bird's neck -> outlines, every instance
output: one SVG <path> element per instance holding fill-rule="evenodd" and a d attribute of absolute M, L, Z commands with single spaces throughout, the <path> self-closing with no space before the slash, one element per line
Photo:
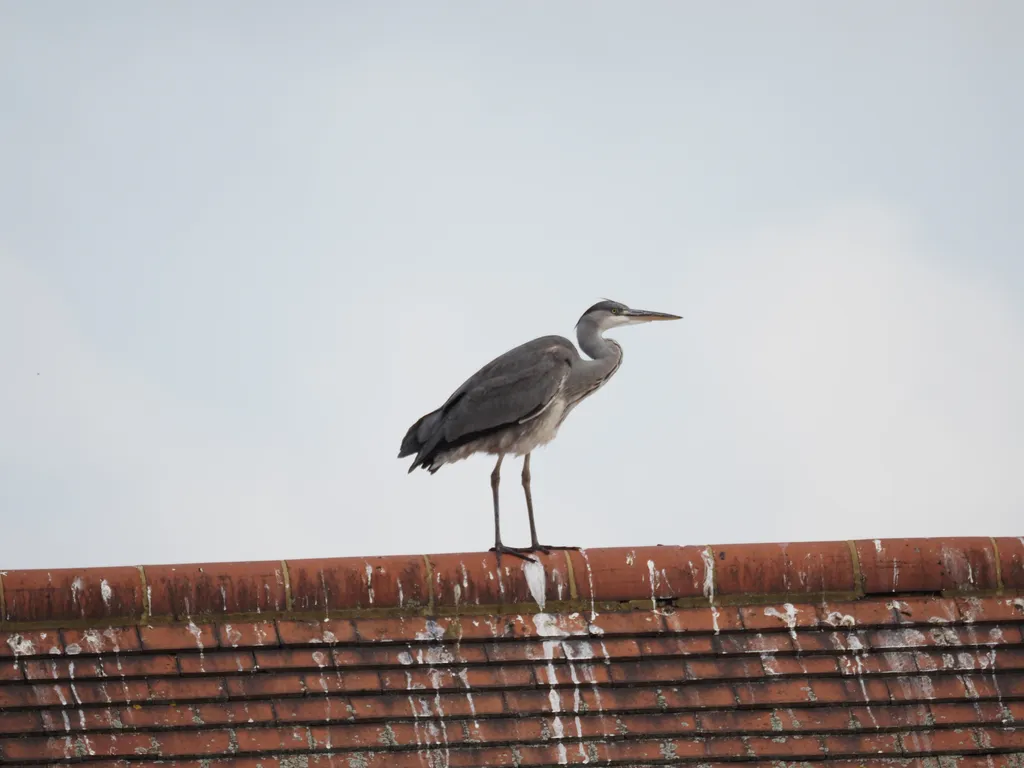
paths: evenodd
<path fill-rule="evenodd" d="M 619 344 L 612 340 L 604 337 L 599 327 L 594 322 L 583 318 L 577 328 L 577 339 L 580 347 L 592 360 L 587 367 L 591 369 L 590 374 L 599 379 L 606 378 L 615 372 L 621 362 L 623 353 Z"/>

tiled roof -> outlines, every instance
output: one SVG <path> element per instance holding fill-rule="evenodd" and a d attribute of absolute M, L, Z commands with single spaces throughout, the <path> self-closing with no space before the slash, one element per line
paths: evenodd
<path fill-rule="evenodd" d="M 274 562 L 5 572 L 0 580 L 0 763 L 15 765 L 82 763 L 95 768 L 112 766 L 423 768 L 485 766 L 646 765 L 1024 766 L 1024 538 L 969 538 L 742 545 L 637 547 L 554 553 L 531 565 L 486 553 Z"/>

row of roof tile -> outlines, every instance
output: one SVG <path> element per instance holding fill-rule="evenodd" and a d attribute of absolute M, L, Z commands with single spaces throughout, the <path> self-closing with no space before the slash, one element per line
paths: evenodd
<path fill-rule="evenodd" d="M 335 646 L 340 644 L 417 643 L 446 639 L 459 641 L 514 640 L 543 640 L 551 630 L 545 614 L 524 614 L 497 613 L 484 616 L 438 617 L 410 616 L 313 619 L 287 618 L 171 624 L 113 626 L 99 625 L 91 628 L 23 629 L 0 632 L 0 658 L 43 657 L 52 665 L 56 656 L 75 658 L 90 654 L 204 650 L 300 646 Z M 955 646 L 955 632 L 974 632 L 989 624 L 1024 622 L 1024 597 L 1010 595 L 996 598 L 911 596 L 887 600 L 876 598 L 845 602 L 796 603 L 709 607 L 663 607 L 653 610 L 600 613 L 597 617 L 587 611 L 556 615 L 558 631 L 577 637 L 596 637 L 608 642 L 619 636 L 669 634 L 692 643 L 709 643 L 708 633 L 713 633 L 719 652 L 729 652 L 739 633 L 756 633 L 786 630 L 790 635 L 774 635 L 776 643 L 799 643 L 803 630 L 879 630 L 877 637 L 859 637 L 864 646 L 894 650 L 902 647 L 902 631 L 914 627 L 928 628 Z M 796 650 L 813 651 L 819 634 L 810 634 Z M 0 664 L 0 681 L 12 670 Z M 953 630 L 956 624 L 966 625 L 967 629 Z"/>
<path fill-rule="evenodd" d="M 539 613 L 513 616 L 403 617 L 201 625 L 26 632 L 17 636 L 15 657 L 0 661 L 0 763 L 38 766 L 72 761 L 98 768 L 118 766 L 293 766 L 544 766 L 585 763 L 592 766 L 778 761 L 788 767 L 857 757 L 865 765 L 967 766 L 983 755 L 991 766 L 1016 766 L 1024 745 L 1024 600 L 1019 597 L 875 597 L 848 603 L 794 603 L 721 607 L 719 628 L 703 619 L 711 608 L 651 608 L 593 615 Z"/>

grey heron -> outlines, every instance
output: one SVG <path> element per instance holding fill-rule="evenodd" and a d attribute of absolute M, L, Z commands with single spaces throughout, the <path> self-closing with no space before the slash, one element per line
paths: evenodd
<path fill-rule="evenodd" d="M 543 545 L 538 542 L 530 483 L 530 457 L 533 450 L 551 441 L 572 409 L 607 382 L 617 371 L 624 355 L 620 344 L 603 336 L 608 329 L 645 322 L 681 319 L 677 315 L 631 308 L 616 301 L 602 300 L 585 311 L 576 324 L 578 345 L 590 359 L 583 358 L 569 339 L 555 335 L 540 337 L 514 348 L 489 362 L 460 386 L 441 407 L 421 417 L 407 430 L 397 458 L 416 455 L 408 471 L 423 467 L 432 474 L 446 464 L 457 462 L 479 452 L 498 456 L 491 477 L 496 542 L 491 551 L 534 560 L 524 553 L 574 548 Z M 501 463 L 507 453 L 523 457 L 522 482 L 529 519 L 532 546 L 525 548 L 504 546 L 500 538 L 499 491 Z"/>

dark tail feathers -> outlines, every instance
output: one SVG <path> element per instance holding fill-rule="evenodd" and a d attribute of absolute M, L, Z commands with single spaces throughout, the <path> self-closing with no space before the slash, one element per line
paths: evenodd
<path fill-rule="evenodd" d="M 402 458 L 416 453 L 416 457 L 408 471 L 411 472 L 419 466 L 425 466 L 430 462 L 427 455 L 437 442 L 431 439 L 440 417 L 440 410 L 436 410 L 423 416 L 410 427 L 402 441 L 398 458 Z"/>

